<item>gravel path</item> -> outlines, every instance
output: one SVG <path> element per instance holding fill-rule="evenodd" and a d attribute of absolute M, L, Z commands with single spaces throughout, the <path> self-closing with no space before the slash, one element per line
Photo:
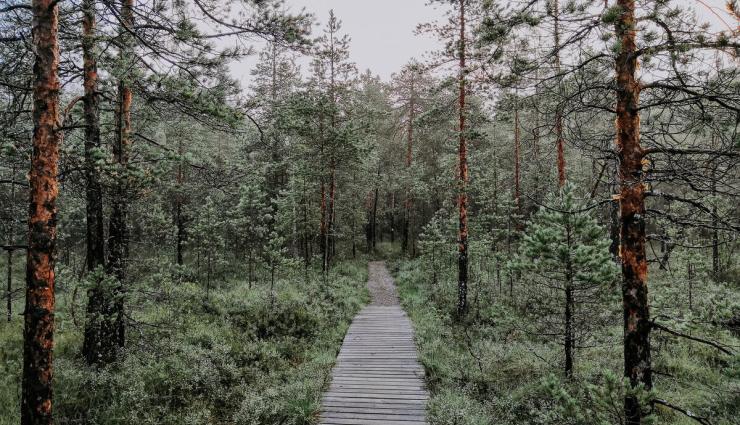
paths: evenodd
<path fill-rule="evenodd" d="M 385 262 L 381 261 L 369 262 L 368 286 L 372 299 L 372 305 L 383 305 L 390 306 L 399 304 L 398 296 L 393 279 L 386 267 Z"/>

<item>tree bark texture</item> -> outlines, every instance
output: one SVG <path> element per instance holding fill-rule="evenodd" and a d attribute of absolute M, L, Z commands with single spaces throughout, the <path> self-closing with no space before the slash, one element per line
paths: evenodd
<path fill-rule="evenodd" d="M 467 296 L 468 272 L 468 241 L 467 208 L 468 201 L 467 194 L 468 169 L 467 158 L 467 149 L 465 133 L 466 77 L 465 37 L 465 0 L 460 0 L 460 29 L 459 52 L 459 145 L 458 149 L 459 159 L 459 183 L 458 206 L 459 210 L 458 255 L 458 298 L 457 313 L 459 317 L 464 316 L 468 309 Z"/>
<path fill-rule="evenodd" d="M 21 409 L 21 424 L 26 425 L 52 424 L 52 386 L 53 364 L 55 291 L 55 252 L 57 229 L 57 212 L 56 203 L 58 192 L 57 176 L 58 172 L 59 146 L 62 140 L 62 131 L 58 128 L 60 83 L 58 77 L 59 56 L 58 33 L 58 7 L 54 0 L 33 0 L 31 6 L 33 15 L 32 28 L 32 39 L 35 55 L 33 70 L 33 128 L 31 167 L 29 174 L 30 192 L 29 203 L 27 265 L 26 270 L 26 296 L 24 316 L 24 344 Z"/>
<path fill-rule="evenodd" d="M 640 86 L 636 76 L 637 67 L 635 5 L 634 0 L 617 0 L 622 11 L 616 23 L 616 34 L 622 45 L 616 60 L 617 99 L 616 144 L 619 166 L 618 177 L 620 185 L 621 260 L 624 319 L 624 373 L 633 387 L 641 385 L 648 389 L 652 387 L 650 340 L 650 329 L 647 280 L 648 266 L 646 255 L 645 200 L 643 177 L 643 150 L 640 144 L 639 98 Z M 643 416 L 643 407 L 635 396 L 627 395 L 624 406 L 626 425 L 640 424 Z"/>

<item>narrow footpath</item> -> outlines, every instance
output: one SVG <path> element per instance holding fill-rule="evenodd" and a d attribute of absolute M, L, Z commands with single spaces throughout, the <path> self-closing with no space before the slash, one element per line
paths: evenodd
<path fill-rule="evenodd" d="M 429 397 L 424 382 L 424 371 L 418 362 L 412 325 L 406 314 L 400 306 L 394 282 L 383 262 L 370 262 L 368 285 L 372 298 L 372 304 L 364 308 L 354 319 L 348 330 L 332 374 L 331 386 L 323 397 L 320 424 L 332 425 L 426 425 L 426 404 Z"/>

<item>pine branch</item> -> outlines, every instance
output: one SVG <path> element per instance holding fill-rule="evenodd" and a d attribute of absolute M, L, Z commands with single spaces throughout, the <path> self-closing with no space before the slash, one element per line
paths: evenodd
<path fill-rule="evenodd" d="M 673 405 L 662 399 L 653 399 L 652 402 L 654 404 L 658 404 L 679 412 L 703 425 L 713 425 L 708 418 L 695 415 L 694 413 L 687 409 L 682 408 L 678 406 Z"/>
<path fill-rule="evenodd" d="M 693 341 L 698 342 L 709 345 L 726 354 L 731 355 L 735 355 L 731 351 L 719 344 L 715 342 L 705 339 L 696 337 L 678 332 L 670 329 L 664 326 L 657 323 L 653 320 L 651 324 L 652 327 L 666 332 L 672 335 L 685 338 Z"/>

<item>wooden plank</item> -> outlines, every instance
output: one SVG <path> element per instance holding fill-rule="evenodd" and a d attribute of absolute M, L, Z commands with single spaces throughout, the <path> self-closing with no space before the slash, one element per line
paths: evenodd
<path fill-rule="evenodd" d="M 400 305 L 383 305 L 373 304 L 366 307 L 355 317 L 346 334 L 332 373 L 332 381 L 322 399 L 320 424 L 331 425 L 426 425 L 426 403 L 429 397 L 424 380 L 424 371 L 418 361 L 412 324 Z M 373 263 L 370 268 L 370 280 L 380 278 L 373 273 L 387 273 L 382 264 Z M 370 285 L 387 285 L 387 277 L 380 276 L 381 281 L 375 281 Z M 387 288 L 382 291 L 395 291 L 395 288 Z M 380 302 L 390 302 L 386 299 Z"/>

